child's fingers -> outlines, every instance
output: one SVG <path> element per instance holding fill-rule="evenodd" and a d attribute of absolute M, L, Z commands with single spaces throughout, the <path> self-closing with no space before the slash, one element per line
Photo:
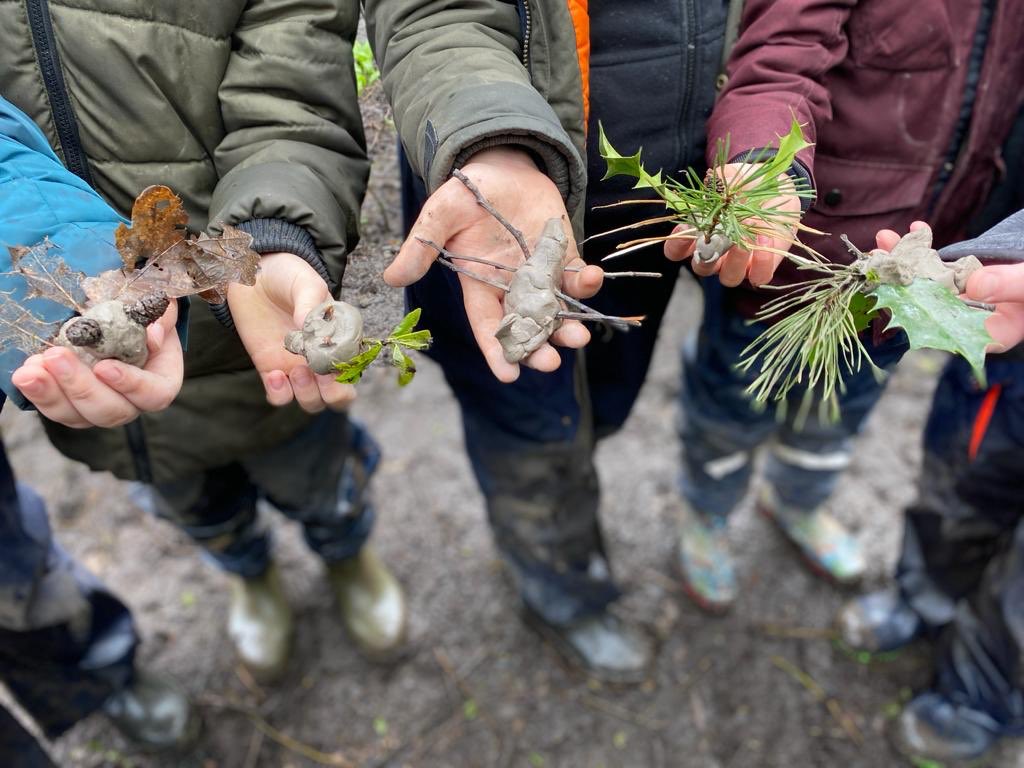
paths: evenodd
<path fill-rule="evenodd" d="M 519 366 L 508 362 L 505 358 L 502 346 L 495 335 L 504 315 L 500 296 L 497 290 L 460 274 L 466 313 L 476 341 L 489 367 L 499 381 L 510 383 L 519 377 Z"/>
<path fill-rule="evenodd" d="M 305 365 L 298 365 L 291 370 L 288 377 L 292 391 L 301 408 L 309 413 L 318 413 L 324 409 L 325 405 L 320 395 L 320 390 L 314 375 L 309 367 Z"/>
<path fill-rule="evenodd" d="M 577 257 L 567 265 L 580 268 L 580 272 L 565 272 L 563 276 L 564 289 L 567 294 L 576 298 L 585 299 L 594 296 L 602 286 L 604 278 L 604 270 L 597 265 L 587 265 L 582 259 Z"/>
<path fill-rule="evenodd" d="M 181 379 L 162 375 L 157 372 L 136 367 L 114 360 L 101 360 L 94 366 L 93 373 L 100 381 L 119 394 L 141 412 L 154 412 L 163 410 L 170 406 L 180 390 Z"/>
<path fill-rule="evenodd" d="M 337 382 L 332 374 L 316 375 L 321 398 L 325 405 L 332 410 L 339 411 L 347 410 L 357 397 L 356 387 L 350 384 L 344 384 Z"/>
<path fill-rule="evenodd" d="M 24 365 L 12 374 L 12 382 L 44 417 L 72 428 L 82 428 L 91 426 L 78 412 L 70 402 L 51 375 L 42 367 L 41 356 L 33 356 L 41 359 L 39 365 Z"/>
<path fill-rule="evenodd" d="M 446 182 L 428 199 L 410 233 L 392 263 L 384 271 L 384 281 L 392 287 L 403 287 L 411 284 L 423 277 L 438 256 L 438 251 L 419 240 L 428 240 L 442 247 L 464 226 L 464 222 L 475 213 L 476 202 L 458 179 L 452 178 Z"/>
<path fill-rule="evenodd" d="M 103 427 L 118 426 L 129 422 L 138 416 L 138 411 L 132 403 L 98 379 L 88 367 L 70 350 L 56 346 L 43 354 L 43 364 L 48 373 L 53 377 L 67 399 L 80 416 L 92 425 Z"/>
<path fill-rule="evenodd" d="M 738 286 L 746 277 L 750 256 L 749 252 L 735 246 L 718 259 L 720 281 L 723 286 L 732 287 Z"/>
<path fill-rule="evenodd" d="M 584 347 L 591 339 L 591 334 L 587 327 L 580 321 L 576 320 L 564 320 L 560 328 L 551 335 L 550 340 L 553 344 L 564 347 L 576 349 Z"/>
<path fill-rule="evenodd" d="M 521 363 L 534 370 L 545 373 L 553 372 L 559 368 L 561 364 L 561 357 L 550 343 L 545 343 L 525 358 Z"/>
<path fill-rule="evenodd" d="M 691 238 L 675 238 L 664 241 L 664 251 L 665 255 L 669 260 L 676 261 L 681 261 L 691 256 L 695 246 L 695 240 Z M 682 225 L 678 225 L 673 229 L 672 234 L 681 233 L 691 228 Z"/>
<path fill-rule="evenodd" d="M 272 405 L 280 407 L 286 405 L 292 401 L 294 397 L 291 385 L 287 375 L 282 370 L 275 370 L 260 374 L 263 381 L 268 402 Z"/>

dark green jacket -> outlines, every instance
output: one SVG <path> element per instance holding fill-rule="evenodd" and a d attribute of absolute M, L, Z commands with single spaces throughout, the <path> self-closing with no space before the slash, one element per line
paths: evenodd
<path fill-rule="evenodd" d="M 68 167 L 91 183 L 117 210 L 127 213 L 136 194 L 150 184 L 168 184 L 182 197 L 195 229 L 238 222 L 253 234 L 258 251 L 295 251 L 340 283 L 347 252 L 355 245 L 359 210 L 368 170 L 355 90 L 351 46 L 358 19 L 358 3 L 338 0 L 29 0 L 0 3 L 0 92 L 38 123 Z M 142 417 L 126 429 L 75 431 L 48 424 L 51 439 L 67 455 L 126 478 L 162 481 L 175 479 L 255 453 L 296 433 L 309 419 L 297 406 L 275 409 L 266 403 L 262 385 L 234 331 L 225 328 L 202 302 L 193 302 L 185 384 L 177 401 L 167 411 Z"/>
<path fill-rule="evenodd" d="M 530 149 L 559 188 L 576 225 L 580 226 L 585 185 L 583 81 L 572 19 L 565 0 L 521 0 L 517 2 L 448 2 L 444 0 L 364 0 L 368 31 L 395 114 L 397 127 L 411 164 L 432 192 L 473 153 L 490 146 L 518 144 Z"/>

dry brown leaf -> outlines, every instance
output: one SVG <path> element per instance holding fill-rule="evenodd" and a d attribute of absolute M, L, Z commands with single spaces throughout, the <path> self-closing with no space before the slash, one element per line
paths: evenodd
<path fill-rule="evenodd" d="M 52 301 L 76 311 L 81 311 L 86 298 L 82 289 L 83 273 L 71 269 L 59 255 L 49 253 L 58 247 L 47 238 L 32 247 L 19 246 L 9 248 L 12 267 L 12 272 L 22 276 L 27 286 L 26 299 L 41 298 Z"/>
<path fill-rule="evenodd" d="M 115 244 L 122 257 L 126 271 L 130 271 L 160 256 L 167 250 L 187 237 L 188 216 L 179 197 L 167 186 L 149 186 L 139 194 L 133 204 L 131 218 L 131 228 L 121 223 L 115 232 Z"/>
<path fill-rule="evenodd" d="M 0 352 L 16 349 L 28 354 L 32 353 L 48 345 L 59 329 L 62 321 L 50 322 L 44 321 L 31 311 L 23 307 L 9 294 L 0 292 Z"/>

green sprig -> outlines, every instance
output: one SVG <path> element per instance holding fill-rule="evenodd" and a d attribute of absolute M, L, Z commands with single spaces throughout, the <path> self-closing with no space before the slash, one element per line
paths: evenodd
<path fill-rule="evenodd" d="M 417 308 L 407 314 L 385 339 L 364 338 L 362 342 L 362 351 L 350 360 L 334 364 L 339 374 L 335 380 L 341 383 L 355 384 L 360 380 L 364 372 L 381 354 L 386 347 L 390 347 L 389 363 L 398 368 L 398 385 L 404 387 L 412 381 L 417 370 L 414 360 L 406 353 L 406 349 L 421 351 L 428 349 L 432 342 L 432 335 L 428 329 L 414 330 L 421 316 L 421 309 Z"/>

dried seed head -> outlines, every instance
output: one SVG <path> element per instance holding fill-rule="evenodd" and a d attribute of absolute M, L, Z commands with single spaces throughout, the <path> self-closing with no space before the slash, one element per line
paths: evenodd
<path fill-rule="evenodd" d="M 132 304 L 125 306 L 125 311 L 129 318 L 140 325 L 147 326 L 161 317 L 166 311 L 169 305 L 169 297 L 163 293 L 153 293 L 142 297 Z"/>
<path fill-rule="evenodd" d="M 80 347 L 88 347 L 97 345 L 103 338 L 101 326 L 95 320 L 88 318 L 80 318 L 67 327 L 64 334 L 70 344 Z"/>
<path fill-rule="evenodd" d="M 704 180 L 705 185 L 713 189 L 718 194 L 723 196 L 726 192 L 726 184 L 724 179 L 716 173 L 714 168 L 708 168 Z"/>

